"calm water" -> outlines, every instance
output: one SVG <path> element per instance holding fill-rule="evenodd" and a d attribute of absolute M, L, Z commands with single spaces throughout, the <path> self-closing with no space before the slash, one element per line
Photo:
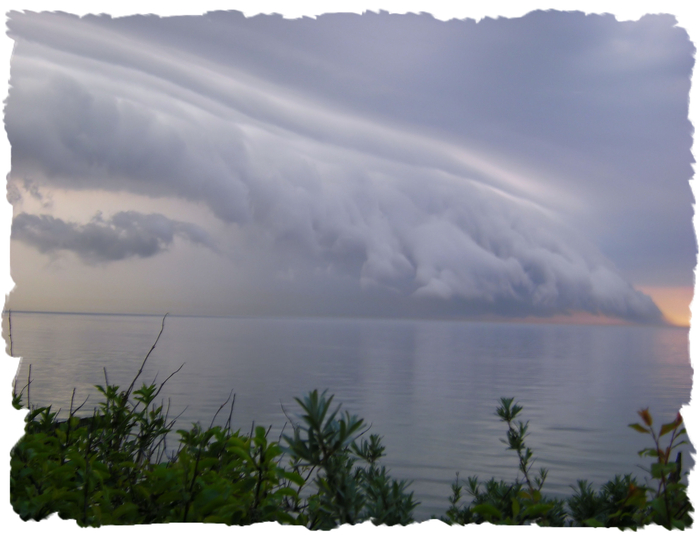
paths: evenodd
<path fill-rule="evenodd" d="M 144 370 L 142 380 L 163 379 L 185 362 L 184 368 L 170 380 L 162 393 L 171 400 L 171 415 L 186 409 L 180 425 L 199 420 L 207 424 L 232 390 L 236 395 L 233 425 L 248 430 L 253 422 L 272 427 L 272 437 L 278 437 L 286 420 L 280 405 L 290 414 L 297 413 L 294 398 L 315 388 L 328 389 L 345 408 L 372 423 L 372 432 L 382 434 L 387 451 L 385 461 L 395 477 L 412 479 L 416 498 L 422 502 L 416 515 L 419 520 L 444 513 L 454 474 L 513 479 L 517 472 L 516 458 L 500 441 L 506 428 L 493 414 L 501 396 L 513 397 L 525 407 L 522 416 L 530 421 L 530 444 L 540 465 L 550 469 L 544 492 L 553 496 L 567 495 L 578 478 L 601 484 L 614 474 L 631 472 L 643 478 L 636 452 L 649 444 L 626 425 L 637 420 L 636 410 L 649 406 L 657 422 L 670 421 L 681 406 L 689 402 L 692 374 L 688 355 L 688 329 L 648 327 L 533 325 L 401 320 L 271 319 L 167 317 L 165 332 Z M 68 408 L 73 387 L 80 402 L 90 395 L 86 408 L 100 400 L 92 385 L 104 382 L 103 367 L 107 368 L 110 383 L 128 386 L 161 327 L 159 317 L 12 313 L 14 355 L 22 356 L 18 384 L 25 385 L 28 367 L 32 363 L 31 403 Z"/>

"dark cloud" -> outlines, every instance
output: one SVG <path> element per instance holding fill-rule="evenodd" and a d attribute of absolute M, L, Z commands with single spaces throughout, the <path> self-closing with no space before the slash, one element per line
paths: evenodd
<path fill-rule="evenodd" d="M 611 16 L 536 11 L 520 19 L 440 22 L 427 15 L 324 15 L 315 20 L 262 16 L 248 19 L 232 11 L 197 17 L 75 17 L 62 14 L 11 13 L 8 32 L 16 41 L 5 121 L 12 148 L 12 184 L 29 179 L 32 187 L 131 192 L 152 197 L 177 197 L 205 206 L 228 227 L 240 255 L 259 259 L 258 273 L 282 276 L 274 291 L 307 291 L 322 279 L 346 292 L 356 291 L 378 311 L 379 296 L 396 309 L 431 310 L 437 301 L 454 310 L 541 315 L 580 310 L 642 320 L 658 320 L 658 308 L 629 283 L 691 284 L 695 256 L 690 189 L 691 163 L 687 99 L 694 48 L 671 16 L 648 16 L 635 23 L 619 23 Z M 41 225 L 82 237 L 74 226 L 51 219 L 27 219 L 36 246 L 47 251 L 57 243 L 45 237 Z M 139 247 L 160 249 L 170 242 L 142 230 L 135 234 L 150 237 Z M 94 223 L 101 233 L 117 229 L 113 221 Z"/>
<path fill-rule="evenodd" d="M 144 214 L 133 212 L 120 212 L 105 221 L 99 213 L 87 224 L 72 223 L 47 215 L 36 215 L 21 213 L 14 218 L 12 225 L 11 238 L 25 243 L 44 253 L 54 253 L 64 251 L 71 251 L 87 262 L 106 262 L 122 260 L 132 257 L 147 258 L 163 252 L 171 245 L 176 236 L 191 242 L 213 248 L 210 238 L 205 230 L 193 224 L 172 220 L 160 214 Z"/>

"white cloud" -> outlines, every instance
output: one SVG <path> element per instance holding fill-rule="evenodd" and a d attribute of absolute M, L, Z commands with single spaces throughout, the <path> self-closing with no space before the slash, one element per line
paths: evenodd
<path fill-rule="evenodd" d="M 216 59 L 213 45 L 210 56 L 170 48 L 155 35 L 141 38 L 128 24 L 112 25 L 106 20 L 82 20 L 60 15 L 12 15 L 11 34 L 17 41 L 5 124 L 13 147 L 12 181 L 27 180 L 44 189 L 124 191 L 156 198 L 174 197 L 205 205 L 236 234 L 236 256 L 248 258 L 250 279 L 274 278 L 275 289 L 307 291 L 314 279 L 336 299 L 354 290 L 369 296 L 390 292 L 399 303 L 424 299 L 449 302 L 451 309 L 469 313 L 542 314 L 581 310 L 643 320 L 657 319 L 660 313 L 650 299 L 635 290 L 585 237 L 585 226 L 573 231 L 567 212 L 583 203 L 567 192 L 566 180 L 541 180 L 531 173 L 514 172 L 513 160 L 506 166 L 448 129 L 431 133 L 421 124 L 409 129 L 379 113 L 353 113 L 350 103 L 321 99 L 293 84 L 288 85 Z M 290 49 L 288 59 L 312 64 L 311 57 L 297 58 Z"/>

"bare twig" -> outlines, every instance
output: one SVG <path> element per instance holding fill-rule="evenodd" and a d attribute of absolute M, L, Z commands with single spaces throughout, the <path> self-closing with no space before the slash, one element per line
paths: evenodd
<path fill-rule="evenodd" d="M 235 403 L 236 395 L 234 392 L 229 414 L 226 425 L 225 424 L 224 430 L 228 431 L 229 429 L 230 431 L 231 425 L 232 415 Z"/>
<path fill-rule="evenodd" d="M 210 430 L 213 426 L 214 422 L 219 413 L 228 403 L 233 393 L 231 390 L 231 392 L 225 401 L 217 410 L 210 424 L 209 428 Z"/>
<path fill-rule="evenodd" d="M 287 422 L 286 421 L 283 425 L 282 430 L 281 428 L 280 434 L 278 439 L 278 443 L 281 443 L 282 437 L 283 439 L 283 434 L 284 430 L 286 427 Z"/>
<path fill-rule="evenodd" d="M 31 382 L 31 363 L 29 366 L 28 380 L 24 387 L 20 390 L 19 396 L 23 396 L 22 395 L 25 389 L 27 389 L 28 393 L 28 397 L 27 408 L 30 408 L 29 401 L 29 385 Z M 15 386 L 14 390 L 16 393 L 16 378 L 15 381 Z"/>
<path fill-rule="evenodd" d="M 148 352 L 143 361 L 140 368 L 126 392 L 126 397 L 128 398 L 132 391 L 135 384 L 137 380 L 140 376 L 148 359 L 155 348 L 164 330 L 165 320 L 169 313 L 166 313 L 163 318 L 160 331 L 154 343 L 151 348 Z"/>
<path fill-rule="evenodd" d="M 171 420 L 165 427 L 167 431 L 162 437 L 158 443 L 157 447 L 160 447 L 161 444 L 163 444 L 163 448 L 159 457 L 162 458 L 162 454 L 167 454 L 167 449 L 166 444 L 168 433 L 170 432 L 180 416 L 186 411 L 187 406 L 183 411 Z M 165 419 L 167 422 L 167 416 L 170 410 L 170 399 L 168 399 L 168 407 L 166 411 L 166 415 Z"/>
<path fill-rule="evenodd" d="M 73 416 L 74 412 L 73 411 L 74 398 L 76 390 L 75 386 L 72 391 L 70 406 L 69 411 L 69 418 Z"/>
<path fill-rule="evenodd" d="M 167 435 L 175 422 L 174 420 L 166 425 L 166 432 L 162 436 L 162 437 L 154 446 L 154 451 L 158 451 L 158 449 L 162 447 L 156 457 L 156 464 L 160 464 L 162 460 L 163 455 L 166 454 L 167 448 Z M 168 421 L 171 400 L 168 397 L 168 403 L 163 419 L 164 423 Z M 163 407 L 163 402 L 161 402 L 161 407 Z"/>
<path fill-rule="evenodd" d="M 188 408 L 190 406 L 187 406 L 175 417 L 174 418 L 169 425 L 171 428 L 177 420 L 179 418 L 183 415 Z M 170 399 L 169 402 L 170 404 Z"/>
<path fill-rule="evenodd" d="M 294 431 L 296 432 L 296 427 L 293 421 L 286 412 L 281 400 L 280 401 L 280 405 L 283 412 L 285 416 L 291 425 Z"/>
<path fill-rule="evenodd" d="M 86 404 L 89 399 L 90 396 L 88 395 L 83 403 L 76 408 L 75 409 L 71 415 L 72 416 L 76 413 Z"/>
<path fill-rule="evenodd" d="M 28 378 L 26 388 L 27 386 L 27 406 L 31 411 L 30 394 L 31 374 L 31 369 L 32 365 L 30 363 L 28 370 Z"/>
<path fill-rule="evenodd" d="M 358 434 L 356 438 L 360 438 L 361 437 L 370 431 L 372 427 L 372 423 L 370 423 L 367 427 L 367 428 L 362 431 L 362 432 Z"/>
<path fill-rule="evenodd" d="M 183 368 L 185 363 L 183 363 L 180 367 L 169 375 L 161 384 L 154 396 L 154 398 L 157 397 L 160 392 L 164 386 L 168 381 L 171 378 Z"/>
<path fill-rule="evenodd" d="M 168 402 L 164 417 L 164 422 L 167 422 L 168 420 L 169 412 L 170 410 L 171 400 L 172 399 L 168 398 Z M 161 407 L 163 404 L 163 402 L 161 402 Z"/>

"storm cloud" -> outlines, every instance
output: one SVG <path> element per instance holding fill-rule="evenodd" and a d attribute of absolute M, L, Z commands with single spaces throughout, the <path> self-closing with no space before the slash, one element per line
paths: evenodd
<path fill-rule="evenodd" d="M 322 284 L 328 300 L 368 301 L 353 312 L 373 313 L 379 295 L 395 305 L 382 313 L 399 314 L 405 309 L 444 310 L 454 314 L 545 315 L 582 311 L 640 321 L 658 321 L 662 315 L 652 300 L 632 286 L 662 280 L 675 284 L 691 282 L 695 251 L 688 184 L 691 168 L 687 97 L 693 50 L 685 33 L 667 16 L 646 17 L 637 23 L 619 23 L 609 16 L 537 12 L 516 20 L 439 22 L 428 16 L 334 15 L 291 21 L 274 16 L 247 18 L 233 12 L 167 19 L 152 17 L 75 17 L 63 14 L 12 13 L 8 24 L 15 46 L 5 121 L 12 148 L 11 185 L 29 184 L 37 190 L 124 192 L 156 199 L 176 198 L 204 207 L 230 231 L 229 251 L 259 269 L 235 269 L 236 277 L 272 277 L 269 288 L 286 295 Z M 193 224 L 128 211 L 80 226 L 46 214 L 18 214 L 13 225 L 13 237 L 45 253 L 69 249 L 87 261 L 114 261 L 164 252 L 176 236 L 212 247 L 206 230 Z M 640 257 L 657 263 L 654 273 L 643 271 Z"/>
<path fill-rule="evenodd" d="M 132 257 L 147 258 L 163 252 L 172 244 L 175 237 L 180 237 L 193 243 L 213 247 L 210 238 L 203 229 L 195 225 L 171 220 L 159 214 L 142 214 L 134 212 L 119 212 L 106 221 L 99 213 L 87 224 L 70 223 L 48 215 L 34 215 L 22 213 L 15 217 L 12 225 L 11 238 L 21 241 L 44 253 L 53 253 L 68 251 L 75 253 L 86 262 L 104 262 L 121 260 Z"/>

